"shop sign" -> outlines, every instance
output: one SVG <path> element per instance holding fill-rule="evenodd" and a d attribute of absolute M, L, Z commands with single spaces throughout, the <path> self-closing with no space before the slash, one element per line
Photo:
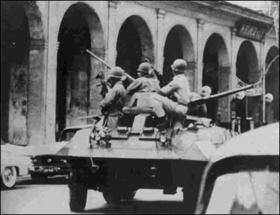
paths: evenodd
<path fill-rule="evenodd" d="M 267 31 L 267 27 L 261 26 L 260 24 L 251 22 L 247 20 L 239 20 L 236 25 L 237 31 L 237 35 L 241 37 L 243 37 L 247 39 L 251 39 L 257 41 L 262 41 Z"/>

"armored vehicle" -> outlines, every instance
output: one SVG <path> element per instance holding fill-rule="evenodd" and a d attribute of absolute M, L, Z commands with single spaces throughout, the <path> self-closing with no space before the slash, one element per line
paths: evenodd
<path fill-rule="evenodd" d="M 232 132 L 226 129 L 211 123 L 211 119 L 188 115 L 184 120 L 180 129 L 175 129 L 174 124 L 176 120 L 171 117 L 167 120 L 167 127 L 163 128 L 157 128 L 157 119 L 151 108 L 137 105 L 139 104 L 147 104 L 147 97 L 143 94 L 139 93 L 136 98 L 135 106 L 123 107 L 123 115 L 119 117 L 117 128 L 109 128 L 103 125 L 104 118 L 100 117 L 94 117 L 94 122 L 91 128 L 82 129 L 78 131 L 67 145 L 54 155 L 66 159 L 70 164 L 72 169 L 69 182 L 70 196 L 70 209 L 73 211 L 80 211 L 85 208 L 87 196 L 87 190 L 92 189 L 102 192 L 105 200 L 110 204 L 116 204 L 122 201 L 132 200 L 137 190 L 141 188 L 156 189 L 162 189 L 164 194 L 175 194 L 177 187 L 183 187 L 184 206 L 187 212 L 193 212 L 195 208 L 200 183 L 203 171 L 211 156 L 219 146 L 232 136 Z M 253 87 L 249 86 L 214 95 L 191 102 L 189 106 L 203 103 L 208 100 L 215 99 L 242 91 Z"/>

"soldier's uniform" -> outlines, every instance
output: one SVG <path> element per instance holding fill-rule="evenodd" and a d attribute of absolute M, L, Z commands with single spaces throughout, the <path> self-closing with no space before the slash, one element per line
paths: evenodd
<path fill-rule="evenodd" d="M 201 117 L 207 117 L 207 108 L 205 104 L 195 104 L 193 105 L 192 105 L 187 108 L 189 108 L 188 113 L 189 115 L 193 115 Z M 192 92 L 191 95 L 190 100 L 191 102 L 202 98 L 203 97 L 201 93 L 200 95 L 197 93 Z M 210 97 L 210 94 L 209 95 Z"/>
<path fill-rule="evenodd" d="M 117 124 L 119 116 L 125 103 L 126 95 L 126 91 L 122 83 L 121 77 L 122 78 L 123 77 L 123 73 L 124 73 L 122 69 L 118 67 L 114 67 L 116 68 L 112 68 L 109 74 L 108 79 L 112 78 L 116 79 L 114 84 L 112 88 L 108 90 L 107 94 L 106 94 L 104 99 L 101 101 L 100 105 L 102 113 L 106 116 L 105 119 L 104 125 L 110 128 L 114 128 L 117 127 Z"/>
<path fill-rule="evenodd" d="M 171 96 L 170 95 L 174 96 L 176 101 L 172 101 L 172 100 L 160 95 L 153 95 L 153 99 L 158 102 L 162 104 L 162 109 L 158 108 L 158 105 L 157 108 L 158 114 L 156 115 L 163 115 L 164 111 L 172 115 L 183 116 L 185 116 L 188 110 L 187 105 L 190 99 L 190 93 L 191 95 L 188 78 L 185 76 L 183 72 L 186 67 L 186 63 L 184 60 L 178 59 L 176 60 L 175 60 L 172 66 L 173 70 L 177 71 L 178 73 L 177 74 L 170 83 L 165 86 L 160 90 L 160 94 L 167 96 Z"/>
<path fill-rule="evenodd" d="M 139 78 L 138 78 L 129 85 L 127 89 L 127 96 L 133 96 L 127 100 L 129 100 L 127 105 L 130 106 L 134 106 L 135 104 L 139 107 L 145 107 L 149 106 L 150 107 L 154 105 L 149 101 L 151 101 L 150 96 L 154 93 L 158 92 L 160 89 L 159 82 L 157 78 L 153 75 L 153 71 L 152 67 L 149 63 L 145 62 L 140 64 L 137 70 L 138 72 Z M 145 98 L 145 102 L 141 101 L 138 101 L 140 97 L 141 98 Z M 135 103 L 136 101 L 137 100 L 137 104 Z M 141 95 L 138 94 L 141 93 Z M 142 94 L 145 93 L 145 95 Z"/>
<path fill-rule="evenodd" d="M 143 76 L 145 77 L 140 77 L 138 78 L 132 83 L 128 86 L 127 90 L 127 94 L 130 95 L 134 94 L 136 92 L 155 92 L 159 91 L 160 87 L 159 86 L 159 82 L 156 78 L 152 77 L 147 77 Z"/>
<path fill-rule="evenodd" d="M 153 75 L 153 71 L 152 67 L 149 63 L 145 62 L 140 64 L 137 70 L 140 77 L 138 78 L 129 85 L 127 89 L 127 94 L 130 95 L 134 94 L 136 92 L 155 92 L 159 91 L 160 87 L 159 86 L 159 82 L 157 78 Z"/>

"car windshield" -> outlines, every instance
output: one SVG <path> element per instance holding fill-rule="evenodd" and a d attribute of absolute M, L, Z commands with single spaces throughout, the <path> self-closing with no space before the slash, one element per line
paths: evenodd
<path fill-rule="evenodd" d="M 230 174 L 226 174 L 221 176 L 216 179 L 213 191 L 212 191 L 209 203 L 205 206 L 206 214 L 279 214 L 279 172 L 272 172 L 267 170 L 265 171 L 254 171 L 242 172 Z"/>
<path fill-rule="evenodd" d="M 78 130 L 80 130 L 80 128 L 77 128 L 73 129 L 67 129 L 63 130 L 59 139 L 59 141 L 70 141 L 71 139 Z"/>

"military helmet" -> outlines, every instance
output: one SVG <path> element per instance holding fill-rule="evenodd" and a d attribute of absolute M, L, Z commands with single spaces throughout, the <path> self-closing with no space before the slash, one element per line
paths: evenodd
<path fill-rule="evenodd" d="M 237 93 L 236 92 L 235 98 L 239 100 L 244 100 L 242 99 L 246 96 L 244 92 L 242 91 Z"/>
<path fill-rule="evenodd" d="M 184 72 L 186 70 L 187 66 L 187 62 L 185 60 L 181 59 L 176 59 L 171 66 L 172 70 L 174 70 L 176 72 Z"/>
<path fill-rule="evenodd" d="M 138 68 L 137 71 L 142 73 L 143 75 L 147 75 L 151 74 L 152 68 L 151 64 L 147 62 L 143 62 L 145 63 L 141 63 Z"/>
<path fill-rule="evenodd" d="M 122 68 L 118 67 L 112 67 L 110 71 L 109 70 L 108 79 L 114 77 L 112 78 L 123 79 L 124 75 L 124 70 Z"/>
<path fill-rule="evenodd" d="M 274 99 L 272 94 L 271 93 L 267 93 L 265 96 L 265 100 L 267 103 L 271 103 L 273 100 Z"/>
<path fill-rule="evenodd" d="M 211 87 L 210 87 L 206 85 L 204 86 L 203 86 L 200 93 L 202 97 L 207 97 L 211 95 L 212 91 Z"/>

